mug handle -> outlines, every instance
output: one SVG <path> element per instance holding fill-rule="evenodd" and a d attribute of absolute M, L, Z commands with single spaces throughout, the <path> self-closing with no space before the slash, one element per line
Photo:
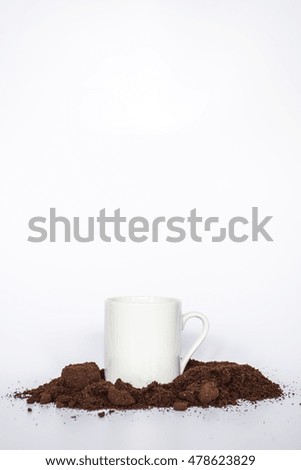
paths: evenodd
<path fill-rule="evenodd" d="M 188 361 L 197 349 L 201 344 L 207 335 L 209 327 L 209 323 L 205 315 L 201 313 L 197 312 L 188 312 L 190 313 L 183 314 L 181 317 L 182 322 L 181 329 L 183 330 L 186 323 L 189 319 L 194 318 L 198 318 L 202 321 L 203 325 L 203 328 L 200 334 L 200 335 L 196 341 L 192 346 L 188 352 L 185 357 L 180 359 L 180 374 L 182 374 L 188 362 Z"/>

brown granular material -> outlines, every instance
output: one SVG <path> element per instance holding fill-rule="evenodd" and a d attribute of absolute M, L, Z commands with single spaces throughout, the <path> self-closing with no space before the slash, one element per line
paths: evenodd
<path fill-rule="evenodd" d="M 95 363 L 91 362 L 66 366 L 62 371 L 61 376 L 37 388 L 16 393 L 15 397 L 27 399 L 28 404 L 38 403 L 43 404 L 54 403 L 59 408 L 67 408 L 89 410 L 97 410 L 101 409 L 116 410 L 159 408 L 172 408 L 179 411 L 184 411 L 190 407 L 198 407 L 205 408 L 209 406 L 221 408 L 230 405 L 237 405 L 243 399 L 254 403 L 261 400 L 279 398 L 283 393 L 279 385 L 271 381 L 258 370 L 248 365 L 243 365 L 231 362 L 201 362 L 194 360 L 190 360 L 184 372 L 170 383 L 166 384 L 161 384 L 154 382 L 143 388 L 137 388 L 119 379 L 114 384 L 105 380 L 104 369 L 99 369 Z"/>

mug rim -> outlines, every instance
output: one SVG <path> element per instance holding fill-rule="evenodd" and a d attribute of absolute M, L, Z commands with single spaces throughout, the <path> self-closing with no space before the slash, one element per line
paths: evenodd
<path fill-rule="evenodd" d="M 176 298 L 168 297 L 141 295 L 137 295 L 139 296 L 121 296 L 108 298 L 107 297 L 106 302 L 111 303 L 129 304 L 129 303 L 146 305 L 147 304 L 162 304 L 179 303 L 180 299 Z"/>

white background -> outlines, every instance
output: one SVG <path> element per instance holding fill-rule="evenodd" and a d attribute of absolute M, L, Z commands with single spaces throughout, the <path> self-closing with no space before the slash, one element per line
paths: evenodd
<path fill-rule="evenodd" d="M 93 414 L 80 414 L 76 421 L 69 417 L 76 413 L 37 406 L 28 415 L 25 403 L 0 399 L 0 447 L 6 449 L 60 448 L 65 449 L 268 448 L 300 449 L 301 414 L 300 379 L 300 162 L 301 4 L 297 1 L 211 1 L 129 1 L 81 0 L 47 1 L 1 0 L 0 5 L 0 150 L 1 246 L 0 271 L 1 319 L 0 338 L 1 396 L 18 386 L 32 387 L 58 375 L 65 364 L 92 360 L 103 366 L 103 302 L 106 297 L 117 295 L 157 295 L 181 297 L 184 311 L 199 309 L 210 318 L 210 334 L 195 357 L 204 360 L 227 360 L 253 364 L 275 380 L 288 385 L 297 395 L 280 403 L 261 403 L 257 408 L 243 405 L 240 411 L 210 410 L 184 413 L 151 411 L 116 414 L 101 420 Z M 268 227 L 275 242 L 215 243 L 195 243 L 188 239 L 181 243 L 105 243 L 97 239 L 91 243 L 28 243 L 28 220 L 37 215 L 48 217 L 50 207 L 55 207 L 60 215 L 81 217 L 83 233 L 88 216 L 95 217 L 104 206 L 110 212 L 119 207 L 125 217 L 187 216 L 194 207 L 202 217 L 219 216 L 224 220 L 237 215 L 250 217 L 251 206 L 259 206 L 261 216 L 274 215 Z M 191 322 L 183 337 L 184 349 L 190 344 L 197 324 Z"/>

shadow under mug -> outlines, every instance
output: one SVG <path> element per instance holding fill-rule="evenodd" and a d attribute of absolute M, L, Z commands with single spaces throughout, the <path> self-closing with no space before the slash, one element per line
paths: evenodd
<path fill-rule="evenodd" d="M 167 384 L 183 372 L 188 361 L 205 338 L 208 332 L 208 319 L 201 313 L 197 312 L 181 313 L 181 301 L 173 298 L 140 296 L 118 297 L 107 299 L 105 305 L 105 379 L 114 383 L 119 378 L 139 388 L 143 387 L 154 381 Z M 183 359 L 180 355 L 181 339 L 181 332 L 189 318 L 197 318 L 201 320 L 203 327 L 197 339 Z"/>

